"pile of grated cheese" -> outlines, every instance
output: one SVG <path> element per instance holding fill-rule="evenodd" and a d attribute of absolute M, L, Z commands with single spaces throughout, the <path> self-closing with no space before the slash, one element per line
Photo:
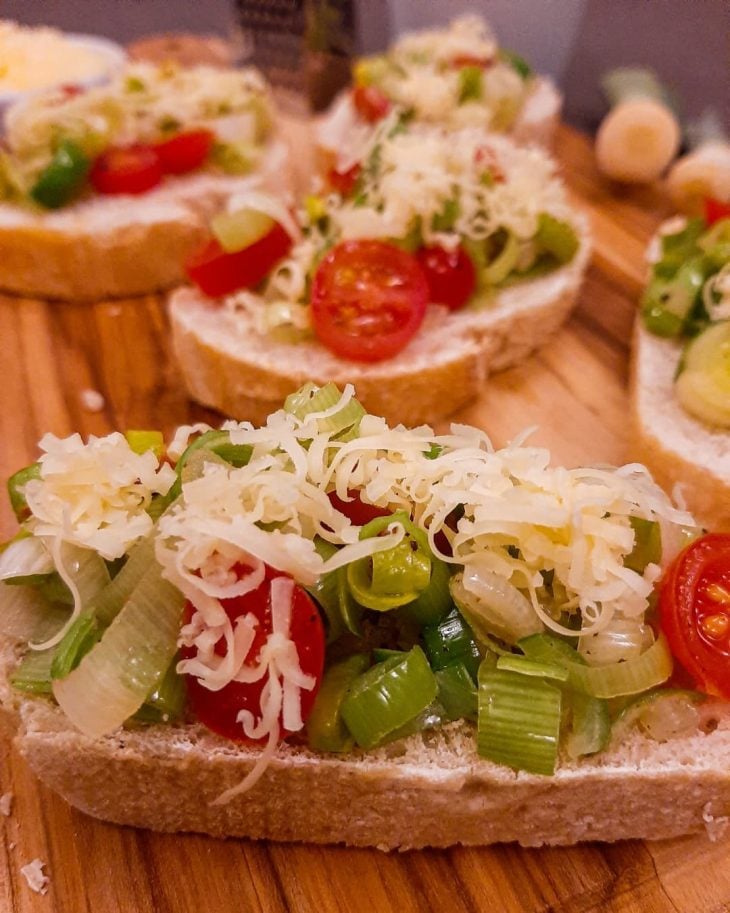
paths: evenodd
<path fill-rule="evenodd" d="M 480 16 L 468 15 L 456 19 L 445 27 L 406 34 L 392 47 L 385 57 L 389 65 L 379 77 L 378 85 L 395 104 L 412 111 L 417 120 L 442 123 L 452 128 L 475 126 L 504 130 L 509 128 L 532 89 L 532 82 L 521 77 L 510 64 L 499 59 L 497 42 L 487 23 Z M 463 102 L 460 98 L 460 61 L 479 63 L 482 67 L 482 97 Z"/>
<path fill-rule="evenodd" d="M 78 433 L 63 439 L 47 433 L 40 442 L 40 478 L 28 481 L 24 487 L 24 494 L 32 515 L 27 527 L 36 535 L 49 537 L 96 551 L 105 559 L 112 560 L 125 554 L 135 541 L 150 534 L 154 524 L 146 510 L 154 494 L 166 494 L 177 476 L 169 464 L 160 464 L 153 451 L 136 454 L 123 435 L 117 432 L 103 438 L 91 437 L 85 444 Z"/>

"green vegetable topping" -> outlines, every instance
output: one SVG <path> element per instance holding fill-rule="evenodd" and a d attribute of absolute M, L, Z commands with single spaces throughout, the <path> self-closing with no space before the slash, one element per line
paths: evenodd
<path fill-rule="evenodd" d="M 64 140 L 58 146 L 49 165 L 42 171 L 30 192 L 31 197 L 38 203 L 48 209 L 57 209 L 67 203 L 83 186 L 90 168 L 90 160 L 78 144 L 70 140 Z"/>

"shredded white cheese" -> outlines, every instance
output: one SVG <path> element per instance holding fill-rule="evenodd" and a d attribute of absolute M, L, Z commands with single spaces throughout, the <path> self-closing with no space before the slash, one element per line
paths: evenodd
<path fill-rule="evenodd" d="M 50 877 L 43 872 L 43 869 L 46 864 L 38 858 L 21 867 L 20 871 L 31 890 L 37 893 L 44 894 L 47 892 L 50 881 Z"/>
<path fill-rule="evenodd" d="M 153 523 L 146 510 L 154 493 L 166 494 L 177 476 L 171 466 L 159 463 L 152 450 L 136 455 L 122 434 L 115 433 L 103 438 L 91 437 L 85 445 L 78 433 L 63 440 L 49 433 L 41 439 L 41 478 L 30 480 L 23 489 L 32 517 L 28 525 L 35 535 L 50 537 L 94 550 L 108 560 L 121 557 L 135 541 L 151 532 Z"/>

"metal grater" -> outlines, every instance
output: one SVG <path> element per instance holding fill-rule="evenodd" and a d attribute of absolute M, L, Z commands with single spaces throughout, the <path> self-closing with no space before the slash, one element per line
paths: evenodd
<path fill-rule="evenodd" d="M 235 14 L 234 37 L 240 62 L 250 63 L 260 69 L 277 91 L 277 95 L 288 101 L 290 106 L 322 110 L 349 80 L 351 58 L 355 44 L 356 21 L 354 0 L 234 0 Z"/>

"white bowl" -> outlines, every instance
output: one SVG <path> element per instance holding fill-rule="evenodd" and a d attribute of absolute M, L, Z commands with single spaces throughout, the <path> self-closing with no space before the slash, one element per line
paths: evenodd
<path fill-rule="evenodd" d="M 63 36 L 69 43 L 96 51 L 103 63 L 99 72 L 81 79 L 71 80 L 74 84 L 86 89 L 104 83 L 116 72 L 122 68 L 128 58 L 122 46 L 110 40 L 97 36 L 68 33 Z M 24 100 L 70 81 L 60 76 L 58 80 L 50 83 L 42 88 L 28 90 L 0 91 L 0 127 L 1 129 L 4 112 L 16 102 Z"/>

